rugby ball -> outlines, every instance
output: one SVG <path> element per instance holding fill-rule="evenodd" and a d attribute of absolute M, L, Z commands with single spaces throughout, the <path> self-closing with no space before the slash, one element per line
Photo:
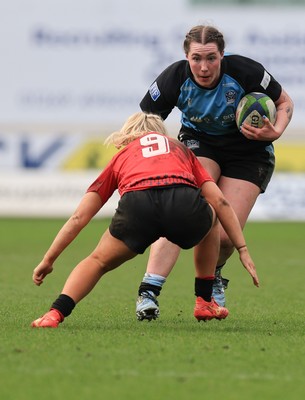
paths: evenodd
<path fill-rule="evenodd" d="M 273 101 L 270 97 L 263 93 L 256 92 L 252 92 L 244 96 L 240 101 L 237 108 L 236 113 L 236 124 L 239 129 L 244 122 L 256 128 L 260 128 L 264 125 L 263 122 L 263 116 L 266 116 L 273 125 L 276 119 L 276 107 Z"/>

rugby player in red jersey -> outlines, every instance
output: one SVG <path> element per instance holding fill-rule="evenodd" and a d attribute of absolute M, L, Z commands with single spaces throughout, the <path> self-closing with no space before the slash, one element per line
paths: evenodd
<path fill-rule="evenodd" d="M 33 271 L 33 281 L 38 286 L 42 284 L 46 276 L 52 272 L 54 262 L 102 207 L 117 188 L 121 197 L 117 208 L 109 227 L 102 236 L 95 249 L 73 269 L 66 282 L 61 293 L 46 314 L 32 322 L 32 327 L 57 327 L 72 311 L 77 303 L 87 296 L 104 274 L 116 268 L 126 261 L 144 252 L 146 248 L 162 236 L 184 249 L 192 248 L 196 245 L 199 250 L 195 255 L 195 267 L 196 271 L 195 286 L 196 302 L 194 314 L 197 320 L 222 319 L 227 318 L 228 310 L 218 305 L 212 297 L 212 287 L 219 250 L 219 220 L 239 253 L 241 262 L 250 274 L 255 285 L 259 285 L 255 266 L 249 254 L 239 222 L 233 210 L 212 178 L 203 168 L 193 153 L 184 145 L 177 140 L 169 137 L 162 119 L 157 115 L 140 112 L 130 116 L 119 132 L 115 132 L 106 139 L 107 144 L 112 143 L 118 148 L 124 147 L 111 160 L 95 181 L 91 184 L 76 210 L 60 230 L 41 261 Z"/>

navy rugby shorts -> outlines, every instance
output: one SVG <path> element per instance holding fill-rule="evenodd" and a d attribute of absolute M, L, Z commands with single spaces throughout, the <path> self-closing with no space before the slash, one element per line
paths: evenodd
<path fill-rule="evenodd" d="M 207 234 L 212 226 L 213 217 L 211 207 L 201 195 L 201 190 L 187 185 L 178 185 L 144 190 L 128 192 L 123 195 L 119 202 L 114 216 L 109 227 L 110 233 L 116 238 L 122 241 L 133 251 L 140 254 L 144 253 L 145 249 L 162 236 L 184 249 L 191 248 L 200 242 L 203 237 Z"/>
<path fill-rule="evenodd" d="M 263 142 L 253 141 L 247 141 L 243 138 L 237 138 L 237 141 L 233 135 L 229 138 L 221 138 L 218 136 L 205 135 L 205 140 L 203 141 L 187 133 L 181 132 L 178 139 L 187 146 L 198 157 L 205 157 L 214 160 L 220 167 L 222 176 L 248 181 L 258 186 L 262 193 L 265 192 L 273 173 L 275 165 L 274 149 L 272 144 L 268 144 L 264 145 Z"/>

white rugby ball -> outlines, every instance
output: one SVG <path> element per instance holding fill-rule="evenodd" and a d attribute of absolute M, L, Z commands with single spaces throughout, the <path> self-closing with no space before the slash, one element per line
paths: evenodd
<path fill-rule="evenodd" d="M 236 124 L 239 129 L 244 122 L 256 128 L 260 128 L 264 125 L 263 120 L 263 116 L 265 116 L 269 119 L 272 124 L 274 124 L 276 120 L 276 107 L 273 101 L 270 97 L 263 93 L 256 92 L 252 92 L 244 96 L 240 101 L 237 108 L 236 113 Z"/>

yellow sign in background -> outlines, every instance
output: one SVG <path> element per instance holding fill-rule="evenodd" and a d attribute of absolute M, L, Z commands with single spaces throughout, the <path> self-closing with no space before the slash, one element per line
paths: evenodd
<path fill-rule="evenodd" d="M 64 162 L 62 166 L 63 170 L 70 170 L 95 169 L 99 170 L 103 169 L 113 156 L 118 150 L 113 146 L 108 147 L 104 145 L 102 140 L 92 139 L 85 142 L 76 149 L 71 154 Z M 274 143 L 276 159 L 276 172 L 305 172 L 305 143 L 278 143 Z"/>
<path fill-rule="evenodd" d="M 111 159 L 118 151 L 113 145 L 108 147 L 103 144 L 103 141 L 93 139 L 86 142 L 74 151 L 65 161 L 62 166 L 64 170 L 96 169 L 101 170 L 104 168 Z"/>
<path fill-rule="evenodd" d="M 276 172 L 305 172 L 305 143 L 276 143 L 275 141 L 274 148 L 275 146 L 276 166 Z"/>

